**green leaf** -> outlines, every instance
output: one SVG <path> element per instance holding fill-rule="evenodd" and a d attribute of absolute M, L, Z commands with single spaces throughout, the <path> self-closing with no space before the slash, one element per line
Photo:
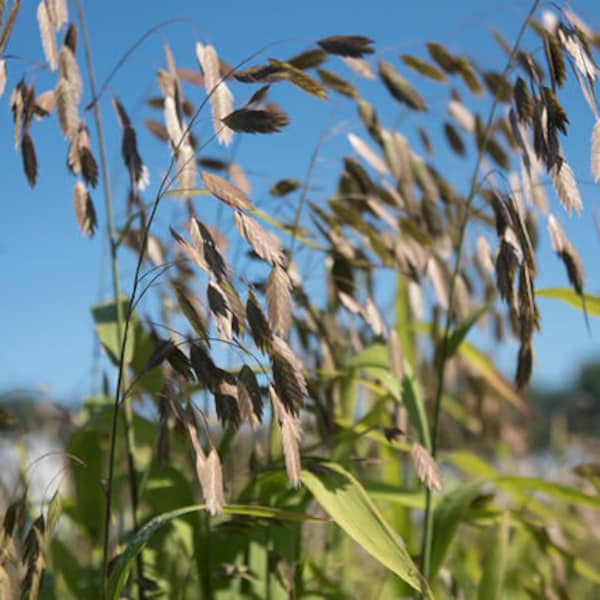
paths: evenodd
<path fill-rule="evenodd" d="M 542 479 L 530 477 L 508 476 L 502 476 L 492 480 L 499 488 L 508 491 L 513 491 L 522 492 L 526 490 L 540 492 L 569 504 L 575 504 L 600 509 L 600 496 L 594 495 L 588 495 L 573 487 L 557 483 L 546 481 Z"/>
<path fill-rule="evenodd" d="M 482 482 L 477 481 L 466 484 L 462 484 L 456 489 L 443 495 L 440 499 L 434 513 L 434 532 L 432 548 L 431 575 L 433 581 L 442 564 L 459 525 L 471 504 L 480 493 Z"/>
<path fill-rule="evenodd" d="M 98 516 L 104 514 L 104 489 L 101 482 L 105 475 L 104 468 L 104 456 L 101 450 L 102 446 L 103 435 L 100 431 L 92 429 L 89 424 L 84 428 L 77 429 L 70 438 L 67 448 L 69 454 L 75 456 L 79 461 L 75 463 L 72 472 L 74 497 L 71 503 L 65 497 L 63 511 L 86 532 L 87 538 L 93 543 L 100 543 L 102 532 L 102 523 Z"/>
<path fill-rule="evenodd" d="M 458 350 L 460 354 L 479 375 L 484 378 L 489 385 L 503 398 L 509 401 L 524 414 L 531 414 L 531 410 L 514 388 L 512 384 L 508 381 L 498 372 L 493 363 L 488 357 L 472 345 L 465 341 L 463 341 Z"/>
<path fill-rule="evenodd" d="M 407 277 L 398 271 L 396 278 L 396 282 L 395 301 L 394 305 L 396 322 L 395 325 L 401 345 L 404 357 L 413 368 L 415 364 L 415 345 L 414 332 L 412 328 L 413 318 L 409 300 L 408 287 L 408 281 Z"/>
<path fill-rule="evenodd" d="M 411 424 L 419 433 L 419 438 L 423 446 L 431 453 L 432 446 L 431 444 L 430 431 L 427 419 L 427 415 L 418 383 L 412 371 L 412 368 L 405 362 L 405 373 L 402 379 L 401 388 L 401 395 L 402 401 L 407 410 Z"/>
<path fill-rule="evenodd" d="M 534 291 L 538 297 L 549 298 L 559 300 L 581 311 L 584 310 L 582 301 L 582 297 L 570 288 L 545 288 Z M 584 294 L 587 313 L 600 318 L 600 297 L 589 294 Z"/>
<path fill-rule="evenodd" d="M 385 521 L 381 514 L 360 483 L 349 473 L 336 463 L 321 463 L 313 467 L 313 471 L 303 469 L 301 477 L 303 483 L 311 492 L 315 498 L 341 528 L 375 559 L 392 571 L 415 590 L 420 591 L 423 585 L 423 579 L 411 558 L 402 540 Z M 427 597 L 432 597 L 431 591 L 426 587 Z"/>
<path fill-rule="evenodd" d="M 443 461 L 452 463 L 454 466 L 474 476 L 490 479 L 497 476 L 496 470 L 475 453 L 464 450 L 459 450 L 450 452 L 443 452 L 442 457 Z"/>
<path fill-rule="evenodd" d="M 111 573 L 108 584 L 108 598 L 112 600 L 118 600 L 124 584 L 136 557 L 148 543 L 157 530 L 172 520 L 194 512 L 204 511 L 204 505 L 193 505 L 184 507 L 159 515 L 148 522 L 131 538 L 122 554 L 117 559 Z M 230 505 L 224 507 L 224 513 L 230 515 L 239 515 L 287 521 L 310 522 L 323 522 L 323 520 L 293 511 L 269 507 L 250 505 Z"/>
<path fill-rule="evenodd" d="M 479 584 L 478 595 L 479 600 L 500 600 L 505 597 L 503 592 L 510 527 L 510 513 L 505 511 L 495 534 L 495 542 L 486 560 L 482 577 Z"/>
<path fill-rule="evenodd" d="M 483 306 L 475 310 L 460 323 L 456 327 L 447 339 L 446 348 L 446 358 L 451 358 L 455 353 L 468 334 L 471 329 L 490 308 L 492 304 L 488 303 Z"/>
<path fill-rule="evenodd" d="M 470 432 L 471 433 L 476 435 L 482 432 L 482 423 L 480 418 L 475 415 L 471 409 L 467 407 L 464 403 L 453 397 L 447 394 L 443 394 L 442 399 L 442 410 Z"/>
<path fill-rule="evenodd" d="M 389 361 L 387 347 L 382 344 L 372 344 L 351 358 L 346 364 L 351 368 L 361 369 L 380 380 L 385 387 L 395 399 L 400 401 L 406 406 L 412 426 L 418 431 L 421 442 L 427 450 L 431 451 L 430 433 L 425 409 L 419 386 L 410 365 L 405 360 L 405 374 L 402 379 L 400 389 L 400 396 L 397 392 L 398 383 L 395 377 L 389 372 Z"/>
<path fill-rule="evenodd" d="M 47 534 L 51 536 L 54 530 L 62 512 L 62 499 L 59 493 L 59 490 L 57 489 L 48 504 L 46 520 L 46 530 Z"/>
<path fill-rule="evenodd" d="M 346 366 L 352 368 L 360 369 L 369 368 L 377 368 L 387 370 L 389 370 L 389 362 L 387 348 L 384 344 L 375 343 L 368 346 L 353 356 L 347 361 Z"/>
<path fill-rule="evenodd" d="M 335 423 L 341 430 L 336 437 L 339 442 L 352 441 L 363 437 L 387 448 L 410 453 L 411 445 L 407 443 L 396 441 L 391 441 L 386 438 L 384 432 L 379 429 L 379 427 L 375 428 L 364 423 L 353 423 L 349 420 L 344 418 L 336 418 Z"/>
<path fill-rule="evenodd" d="M 423 491 L 408 491 L 401 489 L 396 485 L 374 481 L 375 482 L 365 482 L 364 486 L 370 497 L 378 501 L 385 502 L 419 510 L 423 510 L 425 506 L 425 495 Z M 432 498 L 434 502 L 437 502 L 437 496 Z"/>
<path fill-rule="evenodd" d="M 97 335 L 102 345 L 115 365 L 118 365 L 121 353 L 122 337 L 119 336 L 118 328 L 116 304 L 113 300 L 92 306 L 92 314 L 95 322 Z M 125 364 L 130 364 L 134 353 L 134 345 L 133 336 L 129 334 L 125 350 Z M 120 302 L 123 321 L 122 325 L 124 330 L 124 323 L 128 313 L 129 301 L 128 297 L 122 296 Z"/>

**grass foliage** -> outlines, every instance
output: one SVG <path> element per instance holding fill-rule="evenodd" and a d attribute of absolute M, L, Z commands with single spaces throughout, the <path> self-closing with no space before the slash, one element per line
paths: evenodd
<path fill-rule="evenodd" d="M 164 64 L 157 72 L 158 95 L 147 100 L 156 117 L 136 124 L 118 98 L 108 96 L 111 80 L 96 86 L 82 1 L 69 16 L 65 0 L 41 1 L 36 15 L 52 89 L 37 95 L 32 77 L 16 75 L 17 64 L 0 58 L 1 88 L 18 80 L 10 93 L 16 147 L 22 153 L 24 174 L 31 187 L 38 181 L 37 119 L 58 119 L 74 184 L 74 211 L 78 227 L 87 237 L 96 234 L 97 213 L 108 224 L 114 295 L 92 309 L 98 339 L 113 367 L 101 393 L 69 412 L 57 433 L 64 463 L 50 497 L 32 498 L 25 468 L 16 492 L 2 489 L 0 596 L 8 598 L 269 598 L 592 598 L 600 583 L 599 465 L 591 462 L 557 480 L 516 470 L 517 456 L 527 455 L 527 427 L 535 417 L 524 395 L 533 369 L 534 335 L 542 326 L 537 297 L 554 298 L 597 318 L 600 299 L 585 292 L 585 276 L 575 248 L 555 222 L 583 209 L 576 178 L 560 145 L 570 121 L 559 101 L 563 94 L 582 93 L 595 119 L 598 35 L 565 6 L 543 12 L 535 1 L 517 39 L 510 43 L 495 34 L 507 57 L 493 72 L 432 42 L 419 55 L 381 58 L 374 41 L 359 35 L 331 35 L 296 56 L 272 58 L 259 51 L 237 66 L 228 65 L 212 45 L 198 42 L 193 54 L 198 69 L 179 69 L 167 43 Z M 338 166 L 335 188 L 327 197 L 312 187 L 311 174 L 321 148 L 315 148 L 305 181 L 281 175 L 269 186 L 275 202 L 259 202 L 241 165 L 206 153 L 249 136 L 285 135 L 291 117 L 273 99 L 279 86 L 292 86 L 318 106 L 337 94 L 355 106 L 363 129 L 348 134 L 348 154 Z M 126 206 L 112 208 L 99 106 L 112 103 L 122 138 L 121 153 L 130 188 Z M 570 287 L 536 289 L 538 232 L 548 223 Z M 484 335 L 518 344 L 514 383 L 503 376 L 476 344 Z M 168 160 L 160 174 L 150 172 L 142 160 L 148 144 L 163 143 Z M 383 115 L 394 109 L 402 118 L 388 124 L 369 100 L 366 83 L 388 90 Z M 155 225 L 160 208 L 180 198 L 178 217 L 165 232 Z M 444 169 L 447 153 L 454 153 L 472 176 L 459 184 Z M 592 176 L 600 179 L 600 128 L 594 126 L 591 148 Z M 0 34 L 0 49 L 7 45 L 20 2 L 13 0 Z M 123 290 L 119 270 L 124 254 L 136 257 L 136 269 Z M 430 86 L 446 96 L 447 113 L 429 112 Z M 213 128 L 212 138 L 201 146 L 194 132 L 200 114 Z M 153 294 L 161 310 L 149 316 L 140 312 L 140 299 Z M 221 206 L 214 220 L 201 207 L 212 200 Z M 104 194 L 104 211 L 93 205 L 99 181 Z M 89 105 L 82 105 L 83 81 L 89 82 Z M 2 426 L 16 428 L 8 413 L 2 413 Z M 147 183 L 160 176 L 154 195 Z M 426 129 L 440 126 L 444 139 Z M 127 217 L 116 224 L 112 211 Z"/>

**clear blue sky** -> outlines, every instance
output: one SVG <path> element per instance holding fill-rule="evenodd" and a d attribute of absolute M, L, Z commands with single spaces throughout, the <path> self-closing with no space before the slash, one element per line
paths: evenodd
<path fill-rule="evenodd" d="M 179 66 L 196 68 L 194 41 L 210 41 L 229 64 L 235 64 L 267 44 L 277 42 L 260 56 L 285 58 L 310 46 L 316 40 L 331 34 L 360 33 L 374 38 L 378 55 L 400 66 L 398 55 L 406 52 L 424 56 L 424 41 L 435 40 L 446 44 L 450 50 L 474 56 L 478 64 L 501 70 L 502 56 L 488 32 L 494 27 L 512 42 L 531 2 L 496 2 L 423 0 L 409 3 L 389 0 L 276 2 L 272 1 L 219 3 L 122 1 L 84 1 L 98 81 L 102 81 L 135 37 L 160 21 L 181 16 L 194 22 L 170 25 L 151 37 L 137 50 L 111 83 L 110 90 L 118 95 L 137 126 L 144 158 L 155 186 L 169 159 L 165 149 L 142 131 L 143 119 L 156 116 L 143 100 L 157 93 L 155 67 L 164 65 L 163 42 L 169 42 Z M 8 84 L 0 103 L 0 157 L 2 162 L 3 208 L 0 220 L 0 272 L 2 276 L 2 300 L 0 304 L 0 391 L 18 387 L 48 386 L 54 398 L 73 401 L 91 390 L 95 345 L 89 306 L 110 294 L 110 271 L 106 256 L 105 220 L 100 186 L 93 195 L 99 217 L 99 229 L 93 241 L 81 236 L 74 221 L 71 192 L 74 179 L 65 169 L 66 147 L 54 118 L 32 125 L 39 163 L 38 185 L 31 192 L 22 173 L 21 158 L 12 148 L 13 126 L 8 107 L 10 91 L 25 70 L 39 92 L 53 86 L 54 77 L 20 61 L 8 61 Z M 312 184 L 330 190 L 341 156 L 352 153 L 344 134 L 362 131 L 352 105 L 340 103 L 334 93 L 328 105 L 289 89 L 274 97 L 290 114 L 293 122 L 286 134 L 263 140 L 242 141 L 236 158 L 249 173 L 255 174 L 253 199 L 271 209 L 275 206 L 264 193 L 279 176 L 303 178 L 313 149 L 330 117 L 338 124 L 323 147 Z M 580 313 L 548 300 L 540 300 L 543 333 L 536 338 L 535 380 L 552 386 L 568 381 L 581 361 L 592 352 L 600 353 L 598 320 L 592 319 L 592 336 L 587 334 Z M 568 219 L 551 193 L 554 211 L 579 250 L 587 272 L 588 292 L 600 295 L 599 239 L 594 228 L 592 207 L 598 209 L 598 189 L 590 184 L 588 149 L 593 117 L 579 97 L 561 98 L 574 119 L 564 149 L 580 180 L 585 209 L 581 217 Z M 120 155 L 120 132 L 107 94 L 101 103 L 107 138 L 112 186 L 119 219 L 123 214 L 127 179 Z M 43 60 L 35 14 L 36 2 L 24 2 L 7 53 Z M 538 287 L 567 286 L 563 267 L 552 253 L 544 227 Z M 383 92 L 379 83 L 360 84 L 365 96 L 383 107 L 382 116 L 389 126 L 398 121 L 398 108 Z M 600 2 L 587 0 L 572 5 L 596 30 L 600 31 Z M 157 227 L 181 226 L 181 207 L 174 203 L 162 205 Z M 440 88 L 425 87 L 434 110 L 432 131 L 440 131 L 445 106 L 435 100 Z M 471 172 L 473 156 L 469 161 L 451 163 L 459 178 Z M 512 372 L 516 347 L 510 346 L 499 359 Z M 253 89 L 238 85 L 233 89 L 238 105 L 249 97 Z M 122 269 L 122 286 L 128 291 L 132 274 L 130 261 Z M 197 132 L 203 140 L 210 135 L 209 119 L 199 121 Z M 204 91 L 190 89 L 190 98 L 198 104 Z M 205 154 L 227 155 L 214 143 Z M 91 116 L 87 115 L 93 143 L 96 137 Z M 78 48 L 79 63 L 83 66 L 83 52 Z M 416 74 L 411 81 L 421 84 Z M 337 71 L 345 72 L 341 61 Z"/>

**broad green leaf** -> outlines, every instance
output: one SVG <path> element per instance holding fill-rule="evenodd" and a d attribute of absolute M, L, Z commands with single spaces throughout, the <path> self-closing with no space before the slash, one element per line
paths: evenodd
<path fill-rule="evenodd" d="M 204 505 L 193 505 L 184 507 L 156 516 L 148 522 L 131 538 L 122 554 L 117 559 L 112 570 L 108 584 L 108 599 L 117 600 L 120 596 L 125 581 L 136 557 L 148 543 L 157 530 L 172 520 L 194 512 L 204 511 Z M 268 507 L 251 505 L 230 505 L 224 507 L 224 513 L 230 515 L 242 515 L 251 517 L 302 522 L 323 522 L 323 520 L 297 512 Z"/>
<path fill-rule="evenodd" d="M 376 393 L 380 393 L 384 390 L 393 396 L 396 401 L 400 401 L 401 397 L 398 379 L 392 375 L 389 368 L 389 361 L 387 347 L 382 344 L 372 344 L 350 358 L 346 363 L 346 367 L 354 370 L 360 370 L 372 377 L 381 384 L 374 386 L 367 381 L 363 380 L 358 377 L 351 374 L 355 382 L 371 387 Z M 383 390 L 379 389 L 383 386 Z"/>
<path fill-rule="evenodd" d="M 449 336 L 446 343 L 446 357 L 449 358 L 453 356 L 468 334 L 471 329 L 479 320 L 491 307 L 491 303 L 489 303 L 475 310 L 460 323 L 456 327 Z"/>
<path fill-rule="evenodd" d="M 559 300 L 583 312 L 582 298 L 571 288 L 544 288 L 542 289 L 537 289 L 535 292 L 538 297 L 549 298 Z M 584 294 L 587 313 L 600 318 L 600 297 L 589 294 Z"/>
<path fill-rule="evenodd" d="M 379 428 L 375 428 L 362 423 L 353 423 L 349 420 L 344 418 L 339 418 L 335 420 L 336 425 L 345 430 L 338 434 L 336 440 L 339 442 L 351 439 L 363 437 L 394 450 L 400 450 L 409 453 L 411 448 L 410 444 L 396 441 L 391 442 L 385 436 L 384 432 Z"/>
<path fill-rule="evenodd" d="M 370 555 L 397 575 L 414 589 L 420 591 L 423 581 L 402 540 L 385 521 L 379 511 L 362 486 L 352 475 L 335 463 L 324 463 L 314 466 L 313 471 L 302 469 L 302 481 L 322 507 L 344 531 L 358 543 Z M 430 598 L 432 592 L 427 588 L 426 592 Z"/>
<path fill-rule="evenodd" d="M 443 462 L 449 462 L 460 469 L 474 476 L 489 479 L 497 477 L 497 471 L 480 457 L 472 452 L 464 450 L 445 452 L 441 454 Z"/>
<path fill-rule="evenodd" d="M 590 581 L 596 584 L 600 584 L 600 572 L 594 567 L 579 557 L 573 557 L 573 567 L 576 572 Z"/>
<path fill-rule="evenodd" d="M 492 480 L 498 487 L 509 492 L 512 491 L 522 492 L 527 490 L 531 491 L 540 492 L 569 504 L 573 504 L 591 507 L 591 508 L 600 509 L 600 496 L 594 495 L 589 495 L 573 487 L 557 483 L 546 481 L 542 479 L 530 477 L 508 476 L 501 476 Z"/>
<path fill-rule="evenodd" d="M 365 482 L 364 486 L 370 497 L 378 501 L 387 502 L 414 509 L 423 510 L 425 503 L 425 495 L 423 491 L 407 491 L 400 489 L 395 485 L 375 481 L 373 482 Z M 433 495 L 432 500 L 436 505 L 438 497 Z"/>
<path fill-rule="evenodd" d="M 426 449 L 431 450 L 431 444 L 429 428 L 425 409 L 418 384 L 409 363 L 405 360 L 405 374 L 402 379 L 400 390 L 400 399 L 407 409 L 412 426 L 418 431 L 420 440 Z M 347 366 L 362 369 L 380 379 L 393 396 L 398 400 L 398 394 L 394 393 L 398 386 L 396 379 L 389 373 L 389 362 L 387 346 L 380 344 L 372 344 L 354 356 L 347 362 Z"/>
<path fill-rule="evenodd" d="M 70 503 L 68 498 L 63 498 L 63 511 L 86 532 L 88 539 L 93 543 L 100 543 L 102 533 L 102 520 L 97 517 L 104 514 L 105 504 L 104 492 L 102 481 L 105 474 L 103 454 L 100 450 L 102 446 L 103 434 L 97 430 L 85 428 L 77 430 L 70 438 L 67 448 L 69 454 L 75 456 L 80 462 L 74 463 L 72 471 L 74 496 Z"/>
<path fill-rule="evenodd" d="M 441 496 L 434 512 L 434 522 L 431 567 L 431 575 L 433 580 L 442 565 L 457 529 L 471 504 L 480 493 L 482 484 L 481 480 L 461 485 L 454 490 Z"/>
<path fill-rule="evenodd" d="M 46 530 L 47 534 L 52 535 L 62 512 L 62 499 L 58 489 L 57 489 L 48 504 L 46 520 Z"/>
<path fill-rule="evenodd" d="M 114 364 L 118 365 L 120 357 L 123 331 L 119 337 L 116 304 L 113 300 L 92 306 L 92 312 L 95 323 L 97 335 L 102 345 L 107 352 Z M 129 365 L 133 357 L 134 351 L 133 329 L 130 327 L 127 343 L 125 349 L 125 364 Z M 121 307 L 121 312 L 123 320 L 122 327 L 124 327 L 129 305 L 129 299 L 123 296 L 120 301 Z"/>
<path fill-rule="evenodd" d="M 510 534 L 510 513 L 505 511 L 498 526 L 495 536 L 495 543 L 489 554 L 485 563 L 483 574 L 479 584 L 478 595 L 478 600 L 501 600 L 505 597 L 503 593 L 503 588 L 506 566 L 509 532 Z"/>
<path fill-rule="evenodd" d="M 405 373 L 402 379 L 401 395 L 403 403 L 407 410 L 411 424 L 419 433 L 419 438 L 423 446 L 431 453 L 431 442 L 430 431 L 427 419 L 425 408 L 419 386 L 410 366 L 405 362 Z"/>
<path fill-rule="evenodd" d="M 60 598 L 77 598 L 77 600 L 97 600 L 100 586 L 99 575 L 99 569 L 80 565 L 79 560 L 67 545 L 60 540 L 58 536 L 52 536 L 49 547 L 52 563 L 52 571 L 58 584 L 56 594 L 51 597 Z"/>
<path fill-rule="evenodd" d="M 472 411 L 465 407 L 465 405 L 458 400 L 446 394 L 442 395 L 442 410 L 449 415 L 469 431 L 474 434 L 479 434 L 482 430 L 482 424 L 479 418 L 472 414 Z"/>
<path fill-rule="evenodd" d="M 368 346 L 350 358 L 346 363 L 346 367 L 356 368 L 358 369 L 371 367 L 380 369 L 389 370 L 389 364 L 387 348 L 384 344 L 375 343 Z"/>
<path fill-rule="evenodd" d="M 466 362 L 470 365 L 473 370 L 486 380 L 489 385 L 503 398 L 510 402 L 524 414 L 531 414 L 531 409 L 523 400 L 509 381 L 499 373 L 490 358 L 467 341 L 463 341 L 458 348 L 458 352 Z M 413 325 L 414 330 L 420 333 L 430 333 L 431 329 L 431 324 L 426 322 L 420 322 Z"/>
<path fill-rule="evenodd" d="M 463 341 L 458 350 L 460 354 L 479 375 L 484 378 L 491 387 L 503 398 L 510 402 L 523 413 L 530 414 L 531 410 L 514 388 L 497 370 L 491 360 L 484 354 L 468 342 Z"/>
<path fill-rule="evenodd" d="M 406 276 L 398 272 L 396 278 L 396 286 L 394 306 L 395 310 L 395 325 L 402 350 L 405 359 L 413 368 L 415 364 L 415 336 L 412 327 L 413 320 L 410 305 L 408 291 L 408 284 Z"/>

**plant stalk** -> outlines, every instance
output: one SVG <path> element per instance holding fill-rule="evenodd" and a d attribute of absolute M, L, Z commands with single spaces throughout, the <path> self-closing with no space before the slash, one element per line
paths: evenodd
<path fill-rule="evenodd" d="M 116 311 L 117 338 L 121 341 L 124 330 L 125 319 L 121 298 L 113 206 L 101 117 L 97 101 L 92 107 L 97 132 L 101 172 L 107 222 L 107 235 L 110 246 L 113 293 Z M 116 399 L 111 428 L 111 435 L 105 511 L 102 570 L 103 592 L 106 597 L 108 578 L 109 544 L 112 503 L 118 417 L 118 399 L 120 395 L 120 388 L 127 388 L 127 373 L 125 369 L 117 383 Z M 124 400 L 123 420 L 125 433 L 125 445 L 127 460 L 129 489 L 134 532 L 138 530 L 138 517 L 139 499 L 135 461 L 135 438 L 133 426 L 133 412 L 130 398 Z M 92 97 L 96 99 L 97 91 L 90 42 L 81 0 L 77 4 L 77 10 L 82 32 L 82 38 Z M 143 586 L 143 562 L 141 552 L 136 558 L 138 589 L 138 600 L 143 600 L 145 596 Z"/>
<path fill-rule="evenodd" d="M 478 150 L 476 163 L 470 181 L 470 186 L 460 227 L 454 266 L 451 280 L 444 332 L 441 342 L 440 355 L 438 362 L 436 392 L 434 400 L 434 413 L 431 428 L 431 455 L 435 460 L 437 449 L 442 394 L 444 387 L 445 373 L 448 359 L 447 348 L 453 322 L 453 318 L 456 282 L 460 273 L 464 243 L 472 205 L 477 193 L 479 173 L 488 141 L 490 137 L 498 102 L 495 96 L 485 126 L 481 144 Z M 431 583 L 431 564 L 434 532 L 434 520 L 431 489 L 426 488 L 425 520 L 421 556 L 421 571 L 425 581 Z M 522 24 L 502 75 L 505 79 L 513 67 L 514 61 L 530 19 L 538 8 L 539 0 L 535 0 Z"/>

